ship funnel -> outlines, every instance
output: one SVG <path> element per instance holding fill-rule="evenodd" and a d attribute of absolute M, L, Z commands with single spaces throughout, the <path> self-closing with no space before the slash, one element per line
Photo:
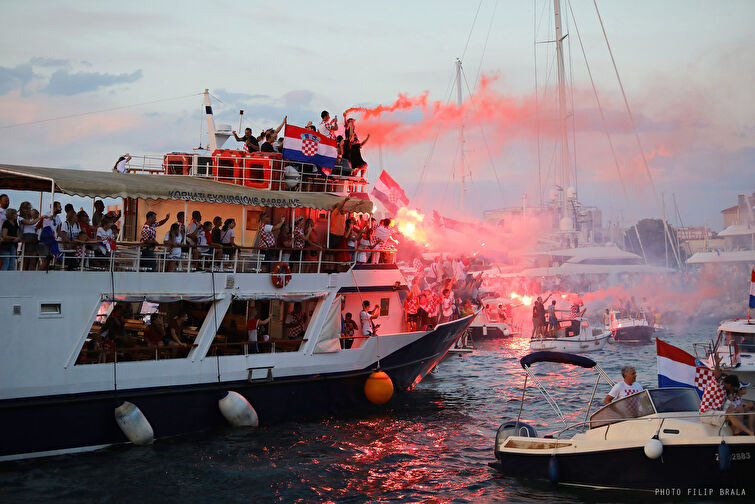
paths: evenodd
<path fill-rule="evenodd" d="M 218 148 L 221 148 L 226 141 L 232 134 L 232 126 L 228 124 L 219 124 L 216 131 L 214 135 L 216 144 Z"/>

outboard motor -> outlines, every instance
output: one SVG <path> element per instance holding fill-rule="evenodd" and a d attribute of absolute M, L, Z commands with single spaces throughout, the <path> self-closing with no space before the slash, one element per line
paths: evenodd
<path fill-rule="evenodd" d="M 536 429 L 530 425 L 521 421 L 512 420 L 508 420 L 501 425 L 497 431 L 496 437 L 495 448 L 496 455 L 497 455 L 499 446 L 503 446 L 503 444 L 509 436 L 533 437 L 538 437 Z"/>

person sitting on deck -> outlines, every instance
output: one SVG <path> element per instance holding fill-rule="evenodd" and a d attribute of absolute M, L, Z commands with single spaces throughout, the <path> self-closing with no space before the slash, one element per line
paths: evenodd
<path fill-rule="evenodd" d="M 188 245 L 192 247 L 196 247 L 197 243 L 197 235 L 203 232 L 203 226 L 201 212 L 197 210 L 192 212 L 192 219 L 186 231 L 185 237 L 185 241 Z"/>
<path fill-rule="evenodd" d="M 183 334 L 184 326 L 188 318 L 188 314 L 184 312 L 172 317 L 168 327 L 169 331 L 165 336 L 163 340 L 164 346 L 185 347 L 188 345 L 183 340 Z"/>
<path fill-rule="evenodd" d="M 156 267 L 155 253 L 154 250 L 158 243 L 156 239 L 156 228 L 161 226 L 169 220 L 170 214 L 166 214 L 165 218 L 158 222 L 155 211 L 149 211 L 146 215 L 146 221 L 141 230 L 140 242 L 142 261 L 145 267 L 150 271 L 155 271 Z"/>
<path fill-rule="evenodd" d="M 166 338 L 166 333 L 163 318 L 157 312 L 150 317 L 150 325 L 147 326 L 144 331 L 144 336 L 148 344 L 156 346 L 161 345 Z"/>
<path fill-rule="evenodd" d="M 225 220 L 220 235 L 220 240 L 219 240 L 223 247 L 223 254 L 228 256 L 229 259 L 233 258 L 238 247 L 238 246 L 235 242 L 235 233 L 234 229 L 236 224 L 234 218 L 229 218 Z"/>
<path fill-rule="evenodd" d="M 196 241 L 196 247 L 193 248 L 194 259 L 207 258 L 211 258 L 213 254 L 212 232 L 212 224 L 210 221 L 206 221 L 195 235 Z"/>
<path fill-rule="evenodd" d="M 166 248 L 166 266 L 165 271 L 171 272 L 175 270 L 176 260 L 180 260 L 182 251 L 181 246 L 183 236 L 180 231 L 180 226 L 178 222 L 174 222 L 164 237 L 164 244 Z"/>
<path fill-rule="evenodd" d="M 716 420 L 717 425 L 721 425 L 724 421 L 728 422 L 732 430 L 735 435 L 753 435 L 752 427 L 748 427 L 742 422 L 741 417 L 736 415 L 726 413 L 737 413 L 735 403 L 728 399 L 739 392 L 740 386 L 739 378 L 735 375 L 730 375 L 724 376 L 721 371 L 720 367 L 721 355 L 716 353 L 714 357 L 714 364 L 713 379 L 710 379 L 701 399 L 700 413 L 704 413 L 709 412 Z"/>
<path fill-rule="evenodd" d="M 117 303 L 113 308 L 109 316 L 105 322 L 100 332 L 100 336 L 103 341 L 103 351 L 111 350 L 115 347 L 121 347 L 124 343 L 126 337 L 125 328 L 125 321 L 123 311 L 123 305 Z"/>

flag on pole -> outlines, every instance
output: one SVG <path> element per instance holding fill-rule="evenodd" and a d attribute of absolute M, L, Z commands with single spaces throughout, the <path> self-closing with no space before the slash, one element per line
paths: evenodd
<path fill-rule="evenodd" d="M 408 205 L 409 201 L 404 191 L 396 181 L 384 170 L 375 184 L 370 194 L 375 198 L 380 201 L 387 210 L 394 215 L 398 213 L 398 209 Z"/>
<path fill-rule="evenodd" d="M 337 148 L 336 141 L 310 130 L 287 124 L 286 124 L 284 133 L 283 146 L 283 158 L 287 160 L 311 163 L 317 166 L 320 173 L 325 176 L 330 175 L 337 159 Z"/>
<path fill-rule="evenodd" d="M 749 295 L 749 308 L 754 310 L 755 306 L 755 269 L 753 269 L 751 273 L 751 281 Z"/>
<path fill-rule="evenodd" d="M 686 387 L 695 389 L 701 398 L 709 383 L 714 377 L 713 371 L 686 351 L 657 339 L 657 361 L 658 387 Z"/>

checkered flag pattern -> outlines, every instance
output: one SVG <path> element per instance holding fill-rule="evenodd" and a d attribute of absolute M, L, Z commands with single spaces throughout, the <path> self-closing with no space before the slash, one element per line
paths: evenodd
<path fill-rule="evenodd" d="M 718 410 L 722 409 L 726 394 L 723 384 L 714 378 L 709 381 L 702 398 L 701 403 L 700 412 L 704 412 L 710 410 Z"/>
<path fill-rule="evenodd" d="M 307 156 L 313 156 L 317 154 L 318 146 L 317 142 L 309 139 L 304 139 L 302 142 L 302 153 Z"/>

